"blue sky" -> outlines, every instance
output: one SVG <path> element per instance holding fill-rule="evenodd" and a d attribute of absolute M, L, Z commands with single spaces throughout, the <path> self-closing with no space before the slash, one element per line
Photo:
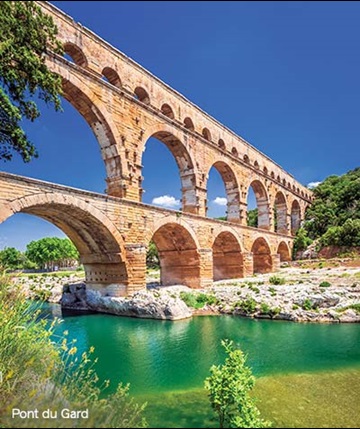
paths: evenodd
<path fill-rule="evenodd" d="M 149 70 L 273 159 L 304 184 L 320 181 L 331 174 L 341 174 L 360 165 L 360 122 L 359 118 L 360 82 L 360 2 L 150 2 L 114 2 L 58 1 L 53 3 Z M 63 101 L 64 113 L 58 114 L 45 107 L 39 120 L 33 124 L 24 124 L 29 136 L 39 149 L 40 158 L 27 165 L 15 157 L 11 163 L 0 162 L 0 169 L 6 171 L 100 192 L 105 190 L 105 171 L 96 140 L 87 124 L 68 102 Z M 176 164 L 167 148 L 157 141 L 148 141 L 143 161 L 144 171 L 145 202 L 151 203 L 155 198 L 167 195 L 175 201 L 180 199 L 180 182 Z M 13 246 L 24 249 L 27 242 L 45 236 L 63 234 L 54 227 L 32 216 L 17 215 L 0 225 L 0 247 Z M 212 170 L 208 197 L 211 216 L 223 215 L 225 207 L 213 202 L 216 198 L 225 198 L 225 190 L 218 174 Z M 166 165 L 164 176 L 159 177 L 158 164 Z"/>

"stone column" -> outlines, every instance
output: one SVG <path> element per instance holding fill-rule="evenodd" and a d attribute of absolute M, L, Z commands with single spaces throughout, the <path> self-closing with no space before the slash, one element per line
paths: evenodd
<path fill-rule="evenodd" d="M 244 251 L 243 256 L 243 269 L 244 277 L 248 277 L 253 275 L 254 274 L 253 261 L 253 254 L 252 252 L 246 253 Z"/>
<path fill-rule="evenodd" d="M 240 203 L 238 199 L 239 191 L 236 189 L 233 190 L 227 191 L 227 200 L 228 198 L 227 207 L 227 220 L 231 222 L 240 223 L 241 223 L 240 211 Z"/>
<path fill-rule="evenodd" d="M 199 287 L 203 288 L 211 286 L 213 282 L 213 256 L 212 249 L 205 248 L 198 250 L 200 261 L 199 283 Z"/>
<path fill-rule="evenodd" d="M 125 247 L 127 266 L 128 284 L 127 291 L 128 295 L 131 295 L 137 291 L 142 289 L 146 287 L 146 246 L 142 244 L 126 244 Z"/>
<path fill-rule="evenodd" d="M 240 220 L 240 224 L 244 226 L 247 226 L 247 203 L 245 202 L 240 202 L 239 204 Z"/>
<path fill-rule="evenodd" d="M 111 177 L 106 179 L 107 185 L 106 193 L 111 196 L 128 199 L 134 201 L 140 201 L 139 182 L 134 177 L 130 176 L 123 175 L 116 177 Z"/>
<path fill-rule="evenodd" d="M 277 254 L 272 254 L 271 257 L 272 267 L 272 271 L 275 272 L 280 270 L 280 255 L 276 253 Z"/>

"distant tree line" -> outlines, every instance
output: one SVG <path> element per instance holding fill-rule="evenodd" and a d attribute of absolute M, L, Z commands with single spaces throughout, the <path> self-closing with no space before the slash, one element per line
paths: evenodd
<path fill-rule="evenodd" d="M 4 268 L 12 270 L 21 269 L 43 269 L 54 270 L 56 267 L 61 268 L 75 266 L 79 264 L 79 254 L 73 243 L 67 238 L 62 239 L 57 237 L 46 237 L 36 241 L 32 241 L 27 245 L 25 253 L 13 247 L 7 247 L 3 250 L 0 251 L 0 265 Z"/>
<path fill-rule="evenodd" d="M 332 175 L 326 179 L 313 190 L 315 198 L 312 204 L 306 212 L 305 220 L 301 228 L 299 229 L 294 243 L 295 251 L 304 249 L 314 240 L 318 240 L 319 247 L 330 246 L 360 247 L 360 167 L 357 168 L 341 176 Z"/>

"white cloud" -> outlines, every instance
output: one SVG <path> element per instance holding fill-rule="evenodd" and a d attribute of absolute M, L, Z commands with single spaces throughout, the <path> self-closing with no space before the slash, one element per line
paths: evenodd
<path fill-rule="evenodd" d="M 156 197 L 152 199 L 152 203 L 158 205 L 168 208 L 175 208 L 180 206 L 180 200 L 177 200 L 175 197 L 167 195 L 163 195 L 163 196 Z"/>
<path fill-rule="evenodd" d="M 318 182 L 311 182 L 307 184 L 307 187 L 310 189 L 312 189 L 316 187 L 321 183 L 323 182 L 320 181 L 316 181 Z"/>
<path fill-rule="evenodd" d="M 215 205 L 216 204 L 220 206 L 226 206 L 227 204 L 227 198 L 223 197 L 217 197 L 212 201 Z"/>

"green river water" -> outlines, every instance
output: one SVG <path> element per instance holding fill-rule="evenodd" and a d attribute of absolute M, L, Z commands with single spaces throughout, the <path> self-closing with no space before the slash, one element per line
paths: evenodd
<path fill-rule="evenodd" d="M 97 372 L 102 379 L 110 379 L 113 387 L 119 382 L 130 383 L 132 395 L 140 402 L 148 402 L 146 416 L 150 427 L 216 427 L 203 386 L 204 380 L 209 373 L 210 365 L 223 362 L 224 355 L 220 342 L 225 338 L 232 339 L 248 356 L 248 363 L 257 378 L 255 392 L 262 415 L 273 421 L 277 427 L 360 427 L 360 324 L 303 324 L 277 321 L 255 320 L 229 316 L 207 316 L 174 322 L 129 318 L 99 314 L 75 315 L 64 315 L 61 330 L 69 330 L 69 339 L 76 338 L 78 350 L 83 351 L 94 345 L 98 359 Z M 59 306 L 47 306 L 45 311 L 52 315 L 60 316 Z"/>

